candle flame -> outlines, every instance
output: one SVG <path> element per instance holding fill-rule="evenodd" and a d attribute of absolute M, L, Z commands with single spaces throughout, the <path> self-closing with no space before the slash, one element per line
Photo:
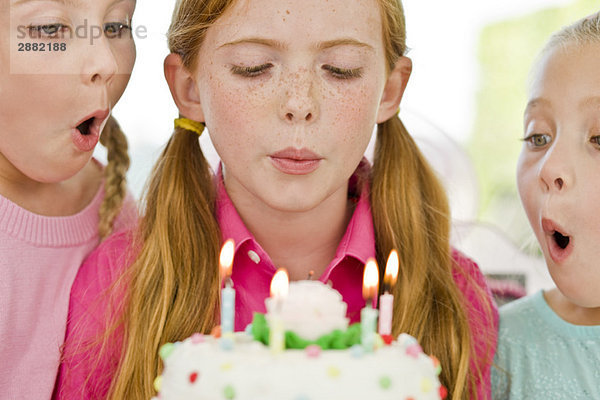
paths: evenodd
<path fill-rule="evenodd" d="M 231 276 L 232 272 L 232 267 L 234 255 L 234 247 L 235 247 L 233 239 L 228 239 L 223 245 L 220 254 L 220 269 L 222 278 L 227 278 Z"/>
<path fill-rule="evenodd" d="M 385 274 L 384 281 L 386 287 L 391 291 L 394 286 L 396 282 L 399 270 L 399 258 L 398 253 L 395 249 L 391 251 L 386 264 Z"/>
<path fill-rule="evenodd" d="M 379 275 L 377 263 L 375 259 L 370 258 L 365 265 L 363 279 L 363 298 L 368 301 L 374 299 L 377 293 L 378 289 L 379 279 Z"/>
<path fill-rule="evenodd" d="M 273 277 L 271 282 L 270 289 L 271 297 L 278 298 L 282 298 L 287 296 L 289 287 L 289 278 L 287 272 L 284 268 L 279 268 Z"/>

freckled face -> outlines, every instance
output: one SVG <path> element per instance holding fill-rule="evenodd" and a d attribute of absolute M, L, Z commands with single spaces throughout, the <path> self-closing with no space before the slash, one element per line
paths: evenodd
<path fill-rule="evenodd" d="M 316 207 L 334 193 L 347 190 L 347 181 L 361 160 L 376 123 L 376 117 L 386 78 L 386 68 L 382 37 L 382 27 L 379 4 L 376 0 L 349 2 L 345 0 L 308 0 L 300 2 L 292 0 L 240 0 L 208 30 L 198 58 L 197 83 L 206 123 L 216 149 L 225 167 L 225 183 L 232 200 L 253 198 L 272 209 L 287 211 L 304 211 Z"/>
<path fill-rule="evenodd" d="M 530 101 L 525 113 L 525 140 L 519 160 L 517 175 L 519 193 L 530 222 L 543 251 L 551 276 L 562 293 L 572 302 L 582 307 L 600 307 L 600 215 L 597 210 L 600 199 L 600 73 L 600 44 L 590 44 L 578 46 L 571 44 L 567 49 L 553 49 L 544 56 L 537 68 L 530 92 Z"/>

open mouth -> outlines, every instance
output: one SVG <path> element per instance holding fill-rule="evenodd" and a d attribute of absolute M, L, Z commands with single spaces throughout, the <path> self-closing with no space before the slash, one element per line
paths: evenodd
<path fill-rule="evenodd" d="M 570 237 L 564 235 L 557 231 L 555 231 L 552 236 L 554 240 L 559 247 L 564 250 L 569 244 L 570 240 Z"/>
<path fill-rule="evenodd" d="M 80 124 L 76 127 L 82 135 L 89 135 L 90 133 L 90 128 L 92 124 L 94 121 L 95 117 L 91 117 Z"/>

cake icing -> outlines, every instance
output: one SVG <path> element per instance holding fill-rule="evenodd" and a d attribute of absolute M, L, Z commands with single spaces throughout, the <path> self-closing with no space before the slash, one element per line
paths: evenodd
<path fill-rule="evenodd" d="M 166 400 L 214 400 L 225 399 L 248 400 L 365 400 L 437 400 L 445 397 L 445 389 L 441 386 L 438 378 L 441 368 L 436 358 L 427 356 L 413 337 L 402 333 L 394 342 L 389 337 L 386 345 L 380 336 L 376 335 L 376 349 L 368 348 L 360 343 L 361 333 L 359 323 L 348 327 L 345 304 L 337 291 L 317 281 L 291 282 L 286 299 L 266 299 L 267 315 L 256 314 L 252 325 L 244 332 L 221 336 L 196 334 L 181 342 L 165 344 L 161 349 L 160 354 L 164 364 L 163 374 L 154 382 L 158 393 L 155 399 Z M 286 334 L 282 337 L 286 350 L 280 350 L 276 346 L 269 347 L 269 325 L 275 318 L 283 324 Z"/>
<path fill-rule="evenodd" d="M 164 360 L 164 371 L 160 379 L 158 400 L 210 400 L 225 399 L 248 400 L 331 400 L 335 399 L 414 400 L 433 400 L 442 398 L 444 390 L 438 381 L 439 363 L 436 359 L 424 354 L 415 340 L 410 337 L 404 337 L 371 353 L 366 353 L 359 344 L 345 350 L 321 350 L 316 344 L 301 350 L 287 350 L 275 355 L 263 344 L 252 339 L 244 333 L 236 334 L 232 350 L 222 344 L 224 338 L 196 335 L 174 345 Z"/>

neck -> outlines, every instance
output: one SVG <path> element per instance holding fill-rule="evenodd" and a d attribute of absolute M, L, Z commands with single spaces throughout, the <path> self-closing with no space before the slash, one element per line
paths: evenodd
<path fill-rule="evenodd" d="M 73 215 L 85 208 L 95 196 L 102 180 L 102 171 L 94 162 L 90 162 L 74 176 L 64 181 L 47 183 L 37 181 L 27 176 L 15 167 L 0 153 L 0 195 L 21 207 L 35 214 L 54 217 Z"/>
<path fill-rule="evenodd" d="M 544 292 L 544 297 L 548 304 L 561 319 L 574 325 L 587 326 L 593 326 L 600 325 L 600 307 L 590 308 L 580 306 L 572 302 L 563 295 L 558 289 L 555 288 Z"/>
<path fill-rule="evenodd" d="M 353 207 L 349 205 L 347 197 L 347 186 L 345 185 L 314 208 L 308 211 L 298 212 L 292 212 L 276 210 L 262 205 L 257 207 L 256 202 L 241 196 L 237 202 L 232 198 L 237 210 L 249 231 L 253 234 L 257 241 L 269 255 L 276 267 L 283 267 L 287 270 L 291 280 L 307 279 L 310 271 L 314 271 L 314 278 L 321 276 L 334 257 L 338 246 L 345 232 L 353 211 Z"/>

